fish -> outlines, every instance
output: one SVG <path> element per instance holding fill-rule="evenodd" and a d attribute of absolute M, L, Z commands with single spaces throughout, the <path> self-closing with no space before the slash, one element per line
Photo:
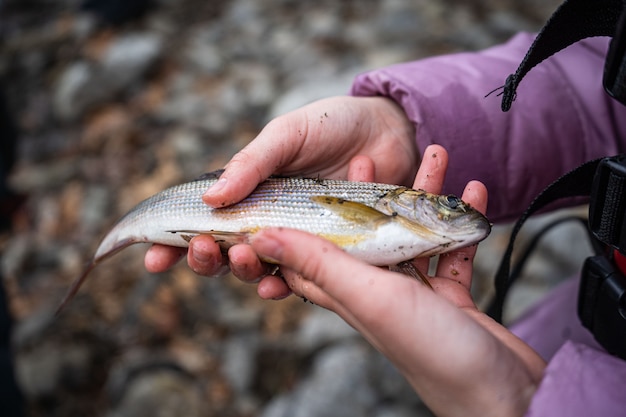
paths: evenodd
<path fill-rule="evenodd" d="M 199 235 L 211 235 L 224 251 L 238 243 L 249 243 L 256 233 L 266 228 L 277 227 L 298 229 L 317 235 L 332 242 L 354 257 L 372 265 L 388 266 L 393 270 L 401 270 L 420 277 L 428 286 L 428 281 L 407 261 L 444 253 L 475 244 L 487 237 L 491 230 L 491 224 L 485 216 L 454 195 L 438 195 L 397 185 L 328 179 L 272 176 L 260 184 L 247 198 L 236 204 L 214 209 L 202 201 L 203 193 L 218 180 L 223 170 L 206 173 L 196 180 L 171 187 L 148 198 L 138 204 L 117 221 L 101 241 L 94 254 L 82 273 L 72 284 L 56 312 L 61 311 L 78 291 L 90 272 L 99 264 L 127 247 L 139 243 L 155 243 L 178 247 L 188 247 L 190 240 Z"/>

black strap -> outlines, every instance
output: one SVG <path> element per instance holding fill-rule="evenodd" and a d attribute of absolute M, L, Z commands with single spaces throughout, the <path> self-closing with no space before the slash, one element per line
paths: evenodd
<path fill-rule="evenodd" d="M 596 36 L 614 36 L 619 18 L 624 6 L 624 0 L 566 0 L 554 13 L 538 35 L 515 73 L 508 76 L 503 88 L 501 105 L 502 111 L 508 111 L 516 97 L 516 90 L 523 77 L 535 66 L 559 51 L 584 38 Z"/>
<path fill-rule="evenodd" d="M 513 251 L 515 238 L 528 217 L 545 207 L 549 204 L 562 198 L 579 197 L 589 197 L 592 190 L 594 175 L 599 164 L 604 158 L 587 162 L 557 179 L 538 195 L 518 220 L 512 230 L 508 246 L 504 254 L 495 278 L 495 298 L 487 310 L 487 314 L 501 323 L 504 304 L 507 293 L 514 281 L 511 277 L 510 271 L 511 257 Z"/>
<path fill-rule="evenodd" d="M 596 239 L 606 245 L 616 249 L 626 256 L 626 155 L 622 154 L 602 161 L 595 176 L 591 197 L 592 203 L 589 210 L 589 220 L 590 230 Z"/>

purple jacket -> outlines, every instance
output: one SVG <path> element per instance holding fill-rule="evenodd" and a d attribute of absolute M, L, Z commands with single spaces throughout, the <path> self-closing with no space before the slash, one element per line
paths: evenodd
<path fill-rule="evenodd" d="M 626 107 L 609 97 L 602 89 L 601 78 L 609 38 L 593 38 L 578 43 L 560 52 L 530 71 L 519 85 L 516 100 L 508 114 L 500 110 L 500 97 L 484 95 L 503 84 L 507 76 L 515 71 L 532 42 L 534 34 L 519 34 L 507 43 L 480 52 L 449 55 L 395 65 L 359 75 L 354 82 L 351 94 L 359 96 L 385 95 L 400 104 L 416 128 L 416 141 L 420 150 L 435 142 L 448 149 L 450 166 L 443 192 L 460 194 L 469 179 L 479 179 L 490 190 L 488 215 L 492 221 L 514 220 L 542 189 L 562 174 L 590 159 L 626 152 Z M 604 353 L 576 318 L 576 279 L 556 289 L 545 302 L 537 306 L 511 328 L 549 361 L 543 380 L 531 403 L 527 416 L 609 416 L 626 414 L 626 362 Z"/>

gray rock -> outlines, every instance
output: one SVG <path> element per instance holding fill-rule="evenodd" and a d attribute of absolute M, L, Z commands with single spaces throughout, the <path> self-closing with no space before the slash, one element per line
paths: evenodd
<path fill-rule="evenodd" d="M 227 339 L 222 348 L 221 371 L 230 383 L 231 387 L 239 394 L 244 394 L 248 391 L 252 384 L 256 369 L 255 362 L 259 346 L 259 339 L 258 335 L 252 332 L 235 334 Z"/>
<path fill-rule="evenodd" d="M 372 386 L 375 387 L 376 391 L 385 402 L 397 404 L 406 404 L 415 407 L 420 405 L 421 401 L 413 389 L 404 377 L 390 361 L 381 354 L 377 353 L 372 355 L 368 368 L 369 376 Z"/>
<path fill-rule="evenodd" d="M 64 120 L 69 121 L 79 117 L 95 106 L 113 98 L 118 93 L 140 80 L 162 52 L 162 41 L 158 35 L 147 33 L 136 33 L 123 36 L 112 43 L 102 57 L 101 61 L 96 62 L 78 61 L 68 66 L 56 82 L 54 97 L 55 111 L 58 117 Z"/>
<path fill-rule="evenodd" d="M 333 39 L 340 38 L 343 28 L 343 23 L 337 12 L 333 13 L 328 7 L 323 9 L 319 9 L 307 14 L 307 19 L 304 23 L 304 30 L 307 36 L 313 38 Z M 337 4 L 335 4 L 335 9 L 337 9 Z"/>
<path fill-rule="evenodd" d="M 182 77 L 173 81 L 169 99 L 159 108 L 158 115 L 162 121 L 180 124 L 220 137 L 230 132 L 235 122 L 236 115 L 244 113 L 246 106 L 245 96 L 241 94 L 235 81 L 231 79 L 202 91 L 197 91 L 192 78 L 188 77 Z"/>
<path fill-rule="evenodd" d="M 194 70 L 206 75 L 217 74 L 224 70 L 225 60 L 223 56 L 223 52 L 206 31 L 204 30 L 190 37 L 189 43 L 183 53 L 185 62 Z"/>
<path fill-rule="evenodd" d="M 85 190 L 85 197 L 82 202 L 81 215 L 81 231 L 87 235 L 94 235 L 99 233 L 101 225 L 102 219 L 106 217 L 111 211 L 112 201 L 112 194 L 108 188 L 100 185 L 94 185 Z"/>
<path fill-rule="evenodd" d="M 176 94 L 169 98 L 159 109 L 159 116 L 162 121 L 189 126 L 195 129 L 204 130 L 216 134 L 222 134 L 228 131 L 230 123 L 223 111 L 212 103 L 209 97 L 193 92 L 186 92 L 181 94 Z"/>
<path fill-rule="evenodd" d="M 16 280 L 29 257 L 32 256 L 33 248 L 31 247 L 32 241 L 30 237 L 22 235 L 19 235 L 9 240 L 3 249 L 2 256 L 0 256 L 0 266 L 1 276 L 7 279 L 14 279 Z"/>
<path fill-rule="evenodd" d="M 105 94 L 99 89 L 86 93 L 91 87 L 92 81 L 94 74 L 94 70 L 90 64 L 80 61 L 72 64 L 63 72 L 57 81 L 56 90 L 54 96 L 54 108 L 57 115 L 62 119 L 68 120 L 77 117 L 87 106 L 100 99 Z"/>
<path fill-rule="evenodd" d="M 107 414 L 108 417 L 169 417 L 182 416 L 193 417 L 206 415 L 205 410 L 207 406 L 204 402 L 201 391 L 192 378 L 178 372 L 167 369 L 157 369 L 141 373 L 133 378 L 128 384 L 121 400 L 117 407 Z"/>
<path fill-rule="evenodd" d="M 415 39 L 423 33 L 428 17 L 423 14 L 424 10 L 420 10 L 413 4 L 400 1 L 390 0 L 382 2 L 381 7 L 382 11 L 375 21 L 375 30 L 385 43 L 401 41 L 408 39 Z"/>
<path fill-rule="evenodd" d="M 317 100 L 329 97 L 348 94 L 354 77 L 360 70 L 356 68 L 341 74 L 330 76 L 314 77 L 309 81 L 301 83 L 290 89 L 275 99 L 268 113 L 270 119 L 296 109 Z"/>
<path fill-rule="evenodd" d="M 104 56 L 101 63 L 102 69 L 106 78 L 111 77 L 111 81 L 112 85 L 119 89 L 125 88 L 140 79 L 161 54 L 163 47 L 163 43 L 160 37 L 153 33 L 130 33 L 118 39 L 109 47 Z"/>
<path fill-rule="evenodd" d="M 336 314 L 328 310 L 321 308 L 313 308 L 300 325 L 296 334 L 296 342 L 302 353 L 309 354 L 326 345 L 332 344 L 344 341 L 351 338 L 360 338 L 359 333 L 350 326 Z"/>
<path fill-rule="evenodd" d="M 89 374 L 90 364 L 93 358 L 90 347 L 84 344 L 76 343 L 62 346 L 53 342 L 46 342 L 26 351 L 21 351 L 15 357 L 15 371 L 18 382 L 25 395 L 29 398 L 42 398 L 53 396 L 63 382 L 65 376 L 71 374 L 74 380 L 84 383 Z"/>
<path fill-rule="evenodd" d="M 377 395 L 368 382 L 367 373 L 367 368 L 372 352 L 369 347 L 356 343 L 348 343 L 332 346 L 323 350 L 316 356 L 311 375 L 302 382 L 292 393 L 274 399 L 261 413 L 261 417 L 324 417 L 331 416 L 354 417 L 361 417 L 368 414 L 378 401 Z"/>
<path fill-rule="evenodd" d="M 276 83 L 275 79 L 276 75 L 273 70 L 269 66 L 253 62 L 248 62 L 234 67 L 231 76 L 232 76 L 236 94 L 242 97 L 240 106 L 227 105 L 234 114 L 242 108 L 244 103 L 248 107 L 260 107 L 264 108 L 272 103 L 277 96 Z"/>

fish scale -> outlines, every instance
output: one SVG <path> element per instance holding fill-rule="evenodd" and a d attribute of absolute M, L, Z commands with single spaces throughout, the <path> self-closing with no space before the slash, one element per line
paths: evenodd
<path fill-rule="evenodd" d="M 217 179 L 201 180 L 175 186 L 141 203 L 117 223 L 111 233 L 139 222 L 149 226 L 166 223 L 173 226 L 167 230 L 189 230 L 196 229 L 199 222 L 204 218 L 212 218 L 203 231 L 212 231 L 237 232 L 252 228 L 256 229 L 266 227 L 291 227 L 317 234 L 326 233 L 332 230 L 352 230 L 357 234 L 359 227 L 311 201 L 312 196 L 332 196 L 364 204 L 373 207 L 383 194 L 400 187 L 385 184 L 365 183 L 331 180 L 316 180 L 278 177 L 269 179 L 258 187 L 247 199 L 233 206 L 217 209 L 210 208 L 202 202 L 201 196 Z M 169 244 L 179 246 L 177 241 L 182 239 L 172 236 L 162 236 Z M 95 257 L 103 255 L 108 249 L 108 245 L 102 245 Z M 111 236 L 108 241 L 120 238 Z M 144 241 L 149 241 L 146 232 Z M 145 219 L 148 214 L 152 219 Z"/>

